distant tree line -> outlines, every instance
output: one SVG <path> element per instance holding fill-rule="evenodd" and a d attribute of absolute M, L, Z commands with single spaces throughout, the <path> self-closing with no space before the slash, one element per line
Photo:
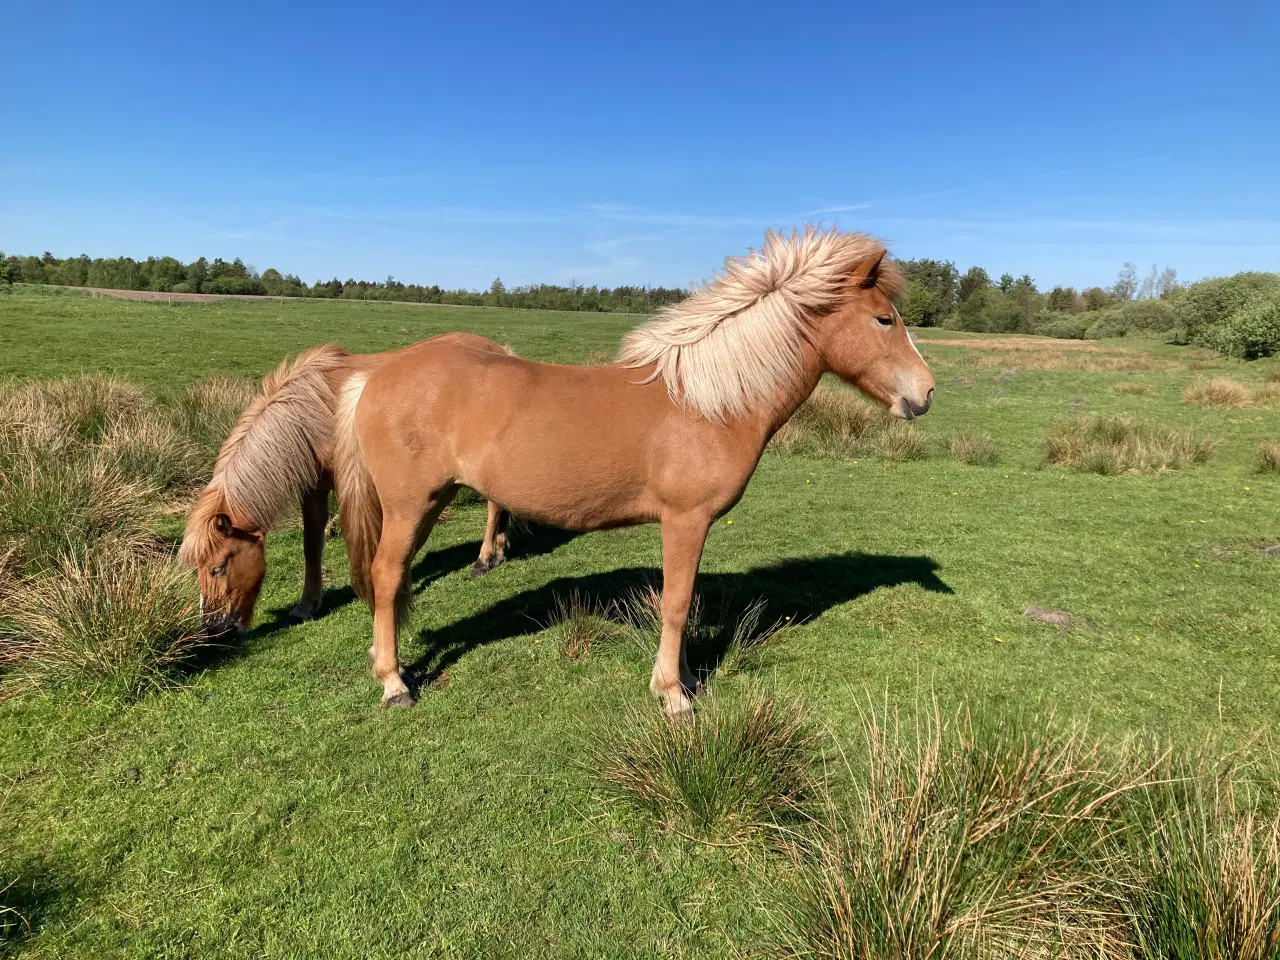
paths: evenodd
<path fill-rule="evenodd" d="M 1226 355 L 1248 359 L 1280 353 L 1280 273 L 1251 272 L 1181 286 L 1174 269 L 1154 267 L 1140 280 L 1136 266 L 1126 263 L 1111 286 L 1077 289 L 1060 285 L 1042 293 L 1029 274 L 1016 278 L 1006 272 L 995 282 L 983 268 L 974 266 L 962 275 L 951 261 L 923 259 L 899 262 L 907 281 L 898 307 L 907 324 L 978 332 L 1019 333 L 1073 339 L 1141 337 L 1209 346 Z"/>
<path fill-rule="evenodd" d="M 232 261 L 199 259 L 188 264 L 171 257 L 150 257 L 142 261 L 127 258 L 55 257 L 47 251 L 40 257 L 5 256 L 0 251 L 0 283 L 10 282 L 182 293 L 228 294 L 389 301 L 576 311 L 651 313 L 688 296 L 682 289 L 641 286 L 600 287 L 596 286 L 536 284 L 508 288 L 496 278 L 487 291 L 442 288 L 438 285 L 405 284 L 391 277 L 382 282 L 338 278 L 306 284 L 297 276 L 270 268 L 260 273 L 237 257 Z"/>

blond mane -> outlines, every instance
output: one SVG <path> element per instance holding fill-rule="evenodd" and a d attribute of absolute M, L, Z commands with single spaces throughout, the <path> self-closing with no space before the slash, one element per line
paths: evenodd
<path fill-rule="evenodd" d="M 884 243 L 866 235 L 807 227 L 800 233 L 766 232 L 763 249 L 746 257 L 726 259 L 723 273 L 684 300 L 630 331 L 621 344 L 618 361 L 630 367 L 656 366 L 646 383 L 661 377 L 672 399 L 714 423 L 741 418 L 773 401 L 779 389 L 794 382 L 803 369 L 802 342 L 808 320 L 836 310 L 847 293 L 847 285 L 857 267 L 884 254 Z M 893 298 L 902 279 L 896 269 L 887 264 L 878 284 Z"/>
<path fill-rule="evenodd" d="M 325 345 L 306 350 L 293 361 L 285 360 L 276 370 L 264 378 L 260 394 L 250 403 L 221 447 L 211 479 L 189 517 L 179 557 L 188 566 L 197 566 L 218 547 L 223 538 L 213 525 L 217 514 L 226 513 L 237 527 L 267 531 L 277 523 L 285 510 L 318 484 L 320 471 L 329 463 L 333 439 L 336 398 L 329 374 L 344 364 L 348 355 L 339 346 Z"/>

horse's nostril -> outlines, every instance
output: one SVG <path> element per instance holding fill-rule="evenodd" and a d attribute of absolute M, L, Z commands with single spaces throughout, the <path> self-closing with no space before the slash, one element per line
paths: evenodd
<path fill-rule="evenodd" d="M 934 396 L 935 388 L 930 388 L 927 392 L 924 405 L 926 409 L 930 407 L 932 403 Z"/>

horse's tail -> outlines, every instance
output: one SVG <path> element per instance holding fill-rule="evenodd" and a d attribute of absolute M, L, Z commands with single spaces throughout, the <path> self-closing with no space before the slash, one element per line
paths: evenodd
<path fill-rule="evenodd" d="M 355 413 L 368 377 L 368 373 L 353 373 L 343 385 L 338 398 L 334 450 L 334 473 L 340 505 L 340 521 L 348 553 L 351 583 L 357 595 L 367 603 L 373 604 L 371 569 L 381 535 L 383 517 L 380 498 L 368 469 L 355 428 Z"/>

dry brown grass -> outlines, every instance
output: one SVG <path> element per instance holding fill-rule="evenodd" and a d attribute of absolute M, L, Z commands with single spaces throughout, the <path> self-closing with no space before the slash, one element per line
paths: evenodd
<path fill-rule="evenodd" d="M 102 456 L 117 463 L 126 475 L 152 484 L 162 491 L 173 493 L 196 488 L 202 480 L 202 457 L 190 440 L 179 432 L 170 420 L 158 411 L 150 411 L 138 418 L 114 421 L 108 427 L 98 447 Z"/>
<path fill-rule="evenodd" d="M 1150 386 L 1143 384 L 1125 382 L 1115 383 L 1113 389 L 1116 393 L 1126 395 L 1144 395 L 1150 393 Z"/>
<path fill-rule="evenodd" d="M 1046 349 L 1032 350 L 1023 348 L 1016 356 L 1017 364 L 1026 368 L 1045 370 L 1065 370 L 1090 372 L 1143 371 L 1176 369 L 1178 364 L 1139 353 L 1122 353 L 1092 352 L 1077 350 Z M 979 367 L 1007 367 L 1012 359 L 1009 350 L 968 349 L 968 361 Z"/>
<path fill-rule="evenodd" d="M 1258 471 L 1266 473 L 1280 473 L 1280 441 L 1270 440 L 1261 442 L 1258 457 Z"/>
<path fill-rule="evenodd" d="M 1211 440 L 1198 438 L 1189 430 L 1181 430 L 1125 416 L 1087 416 L 1060 424 L 1046 436 L 1047 462 L 1082 471 L 1110 475 L 1132 472 L 1162 473 L 1207 460 L 1213 445 Z"/>
<path fill-rule="evenodd" d="M 1247 386 L 1231 379 L 1222 377 L 1216 377 L 1206 381 L 1197 381 L 1188 386 L 1183 392 L 1184 401 L 1198 405 L 1230 409 L 1238 409 L 1250 406 L 1254 403 L 1254 394 Z"/>

